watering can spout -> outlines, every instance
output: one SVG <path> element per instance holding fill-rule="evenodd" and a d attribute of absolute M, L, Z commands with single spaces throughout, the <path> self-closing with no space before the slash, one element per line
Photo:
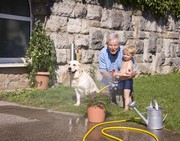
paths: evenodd
<path fill-rule="evenodd" d="M 136 106 L 136 101 L 131 102 L 128 106 L 131 108 L 135 108 L 134 109 L 139 116 L 143 119 L 147 126 L 148 124 L 148 120 L 139 112 L 135 106 Z"/>

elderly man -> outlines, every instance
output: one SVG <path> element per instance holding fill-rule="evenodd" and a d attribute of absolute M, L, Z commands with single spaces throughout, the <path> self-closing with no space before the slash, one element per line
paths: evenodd
<path fill-rule="evenodd" d="M 122 79 L 132 78 L 135 76 L 135 72 L 133 72 L 129 75 L 123 75 L 118 77 L 120 78 L 114 78 L 113 71 L 118 72 L 121 68 L 121 64 L 123 57 L 123 46 L 120 45 L 120 41 L 119 34 L 115 33 L 112 33 L 108 36 L 107 41 L 107 46 L 106 46 L 100 51 L 99 58 L 99 70 L 103 77 L 102 80 L 102 86 L 106 86 L 110 84 L 113 84 L 109 87 L 109 91 L 112 97 L 112 102 L 121 106 L 122 106 L 122 101 L 121 103 L 117 103 L 117 96 L 120 98 L 117 94 L 118 93 L 123 89 L 119 82 L 121 78 Z M 119 100 L 118 102 L 120 102 Z M 134 63 L 134 60 L 133 61 Z M 114 83 L 111 83 L 112 82 Z"/>

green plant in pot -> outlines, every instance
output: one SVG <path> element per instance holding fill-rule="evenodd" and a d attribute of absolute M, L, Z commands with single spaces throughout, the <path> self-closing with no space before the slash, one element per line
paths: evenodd
<path fill-rule="evenodd" d="M 27 49 L 26 56 L 26 61 L 29 73 L 28 77 L 29 79 L 29 85 L 32 87 L 41 87 L 42 85 L 42 88 L 38 88 L 41 89 L 45 89 L 47 88 L 43 88 L 42 84 L 44 82 L 40 81 L 42 80 L 38 81 L 35 79 L 39 77 L 36 75 L 44 75 L 46 76 L 45 80 L 49 82 L 48 83 L 45 87 L 51 85 L 55 82 L 56 78 L 56 72 L 55 72 L 57 65 L 57 60 L 55 48 L 53 42 L 48 35 L 47 35 L 42 22 L 38 21 L 37 21 L 34 26 L 29 43 L 29 48 Z"/>
<path fill-rule="evenodd" d="M 101 109 L 106 108 L 106 106 L 110 104 L 111 103 L 111 99 L 109 95 L 108 94 L 93 92 L 91 93 L 88 95 L 87 95 L 83 98 L 83 102 L 86 104 L 87 104 L 88 107 L 93 106 L 95 106 L 101 108 Z"/>
<path fill-rule="evenodd" d="M 100 122 L 104 122 L 106 114 L 106 106 L 110 104 L 111 103 L 111 99 L 109 95 L 107 94 L 100 93 L 94 92 L 84 97 L 83 101 L 86 105 L 87 103 L 87 108 L 88 108 L 87 112 L 88 116 L 88 121 L 91 122 L 97 123 Z"/>

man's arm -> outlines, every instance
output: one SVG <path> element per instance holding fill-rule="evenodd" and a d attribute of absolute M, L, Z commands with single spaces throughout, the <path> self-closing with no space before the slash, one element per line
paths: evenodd
<path fill-rule="evenodd" d="M 102 49 L 99 55 L 99 69 L 102 76 L 109 79 L 110 77 L 110 75 L 108 71 L 107 70 L 107 65 L 105 60 L 106 56 L 105 58 L 106 53 L 105 55 Z"/>
<path fill-rule="evenodd" d="M 106 71 L 101 71 L 103 72 L 100 72 L 102 76 L 108 78 L 109 80 L 110 76 L 110 73 Z"/>

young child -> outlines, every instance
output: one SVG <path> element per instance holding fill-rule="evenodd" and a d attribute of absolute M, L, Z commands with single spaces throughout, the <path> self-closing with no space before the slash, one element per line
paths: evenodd
<path fill-rule="evenodd" d="M 120 77 L 120 75 L 122 80 L 120 82 L 124 91 L 124 111 L 127 111 L 129 109 L 128 104 L 132 101 L 132 97 L 131 94 L 133 90 L 133 79 L 128 79 L 128 76 L 131 76 L 132 73 L 134 68 L 134 64 L 132 57 L 135 55 L 136 51 L 136 47 L 133 45 L 128 44 L 124 47 L 123 52 L 123 60 L 121 66 L 120 72 L 115 72 L 114 75 L 116 77 Z M 122 79 L 122 76 L 126 76 L 124 78 L 126 79 Z"/>

